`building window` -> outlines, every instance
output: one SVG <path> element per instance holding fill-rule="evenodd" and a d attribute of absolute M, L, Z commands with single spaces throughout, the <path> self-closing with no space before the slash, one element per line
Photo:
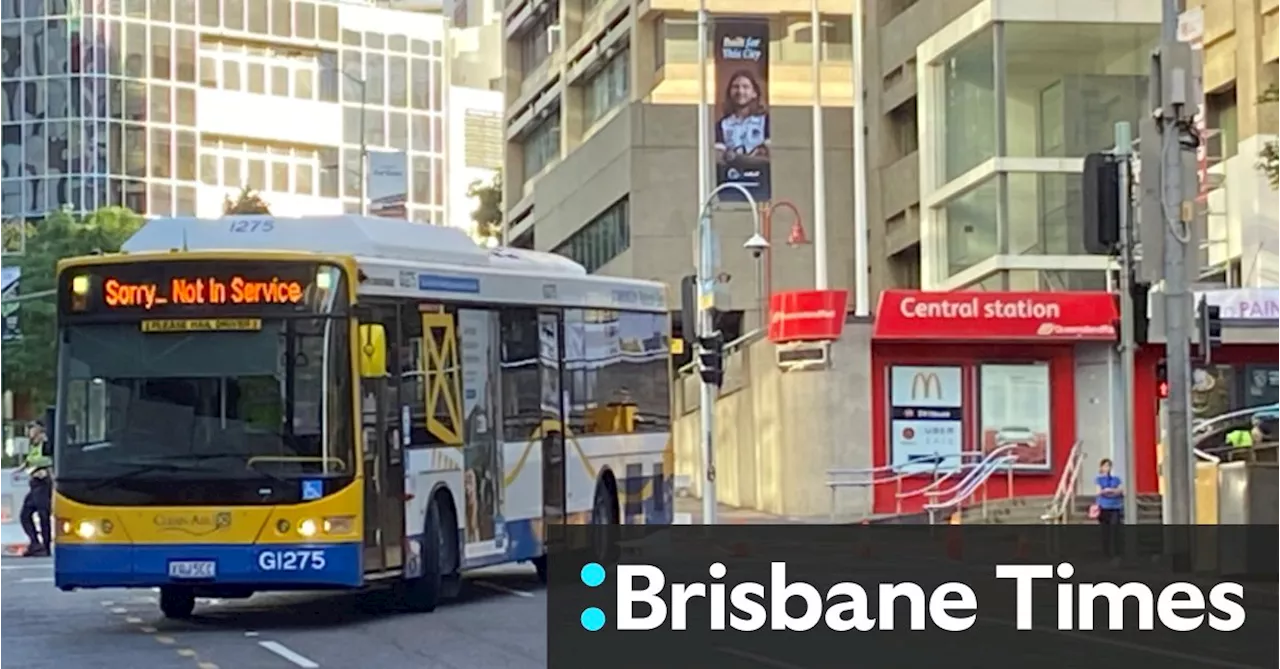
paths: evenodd
<path fill-rule="evenodd" d="M 559 45 L 559 3 L 549 3 L 546 13 L 534 19 L 528 30 L 519 37 L 522 73 L 528 74 L 539 67 Z"/>
<path fill-rule="evenodd" d="M 559 159 L 560 155 L 560 115 L 557 111 L 538 123 L 528 134 L 522 142 L 523 154 L 524 177 L 526 181 L 541 173 L 545 168 Z"/>
<path fill-rule="evenodd" d="M 995 255 L 997 251 L 997 206 L 998 194 L 997 179 L 991 178 L 981 185 L 950 201 L 940 209 L 942 221 L 945 226 L 946 242 L 945 264 L 941 273 L 944 277 L 951 276 Z"/>
<path fill-rule="evenodd" d="M 624 197 L 585 225 L 556 248 L 553 252 L 568 258 L 584 266 L 588 272 L 594 272 L 628 249 L 630 245 L 629 212 L 629 199 Z"/>
<path fill-rule="evenodd" d="M 592 125 L 611 110 L 627 101 L 629 96 L 629 73 L 630 55 L 629 50 L 625 50 L 612 58 L 596 73 L 587 80 L 584 87 L 585 114 L 587 127 Z"/>
<path fill-rule="evenodd" d="M 504 136 L 503 131 L 503 118 L 501 113 L 469 109 L 464 112 L 463 132 L 464 160 L 467 168 L 474 168 L 500 170 L 503 163 Z"/>

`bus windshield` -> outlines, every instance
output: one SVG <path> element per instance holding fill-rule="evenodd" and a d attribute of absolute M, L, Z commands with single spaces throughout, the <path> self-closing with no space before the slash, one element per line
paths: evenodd
<path fill-rule="evenodd" d="M 98 323 L 67 326 L 62 347 L 65 388 L 60 409 L 61 447 L 56 464 L 59 480 L 101 480 L 125 477 L 145 481 L 240 480 L 324 475 L 352 476 L 355 466 L 350 427 L 351 375 L 347 321 L 339 316 L 248 319 L 237 331 L 147 331 L 146 322 Z"/>

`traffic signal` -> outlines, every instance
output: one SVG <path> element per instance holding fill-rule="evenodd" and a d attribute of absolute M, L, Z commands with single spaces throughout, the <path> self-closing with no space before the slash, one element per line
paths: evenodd
<path fill-rule="evenodd" d="M 717 334 L 699 339 L 698 362 L 698 369 L 701 380 L 705 383 L 712 384 L 718 388 L 722 386 L 724 378 L 723 355 L 723 338 L 718 332 Z"/>
<path fill-rule="evenodd" d="M 1101 255 L 1115 255 L 1120 241 L 1120 224 L 1121 202 L 1119 190 L 1120 178 L 1120 163 L 1118 157 L 1104 153 L 1092 153 L 1085 158 L 1082 182 L 1083 217 L 1083 244 L 1087 253 Z"/>
<path fill-rule="evenodd" d="M 1199 336 L 1200 352 L 1206 364 L 1210 363 L 1212 358 L 1212 350 L 1221 345 L 1222 341 L 1222 333 L 1221 310 L 1219 306 L 1209 304 L 1206 300 L 1202 299 L 1197 306 L 1197 318 L 1199 326 Z"/>
<path fill-rule="evenodd" d="M 1167 370 L 1167 363 L 1161 360 L 1157 365 L 1156 371 L 1157 393 L 1159 399 L 1167 399 L 1169 395 L 1169 386 Z"/>
<path fill-rule="evenodd" d="M 1148 343 L 1150 327 L 1149 310 L 1150 310 L 1149 297 L 1151 285 L 1145 282 L 1131 282 L 1129 287 L 1133 309 L 1134 343 L 1140 346 Z"/>

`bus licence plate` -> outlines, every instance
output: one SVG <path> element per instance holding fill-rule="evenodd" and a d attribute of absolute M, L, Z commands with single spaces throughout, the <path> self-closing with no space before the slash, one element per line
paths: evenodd
<path fill-rule="evenodd" d="M 173 561 L 168 564 L 168 573 L 171 578 L 182 579 L 211 579 L 216 577 L 216 561 Z"/>

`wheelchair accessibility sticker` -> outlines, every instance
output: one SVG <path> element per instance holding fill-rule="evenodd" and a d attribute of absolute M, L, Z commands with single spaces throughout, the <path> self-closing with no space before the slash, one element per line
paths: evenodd
<path fill-rule="evenodd" d="M 323 481 L 319 480 L 303 480 L 301 483 L 301 496 L 303 501 L 307 501 L 319 499 L 323 496 L 324 492 L 323 487 Z"/>

